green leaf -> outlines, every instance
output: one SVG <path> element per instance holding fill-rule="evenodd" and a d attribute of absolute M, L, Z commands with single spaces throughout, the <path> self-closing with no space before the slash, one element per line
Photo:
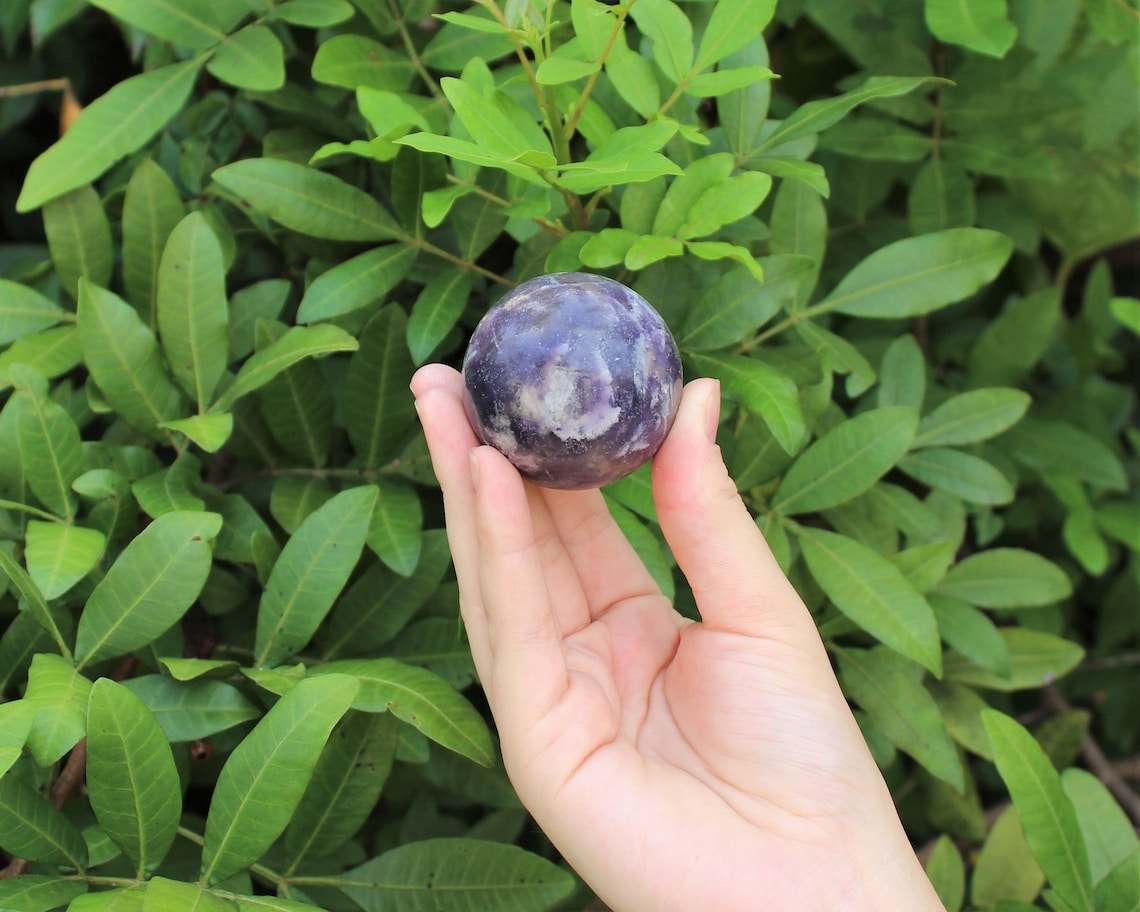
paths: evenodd
<path fill-rule="evenodd" d="M 313 323 L 342 316 L 381 301 L 408 273 L 416 259 L 416 248 L 407 244 L 386 244 L 346 260 L 318 276 L 306 290 L 296 317 L 297 323 Z"/>
<path fill-rule="evenodd" d="M 414 303 L 406 328 L 407 344 L 415 364 L 421 365 L 453 328 L 464 311 L 472 288 L 474 274 L 468 270 L 456 266 L 443 271 L 426 285 Z"/>
<path fill-rule="evenodd" d="M 845 390 L 847 395 L 854 398 L 863 394 L 876 380 L 874 369 L 856 347 L 841 336 L 828 330 L 809 320 L 802 320 L 795 325 L 796 333 L 813 349 L 821 354 L 827 368 L 837 373 L 848 375 Z"/>
<path fill-rule="evenodd" d="M 1026 839 L 1051 886 L 1068 904 L 1081 912 L 1094 912 L 1093 890 L 1087 853 L 1072 803 L 1064 792 L 1059 775 L 1032 735 L 1013 719 L 995 710 L 985 710 L 983 719 L 993 747 L 995 763 L 1008 789 L 1019 816 Z"/>
<path fill-rule="evenodd" d="M 182 395 L 166 373 L 154 336 L 133 308 L 112 292 L 82 280 L 79 287 L 78 328 L 85 362 L 92 378 L 115 411 L 130 425 L 144 432 L 155 432 L 159 423 L 181 417 Z"/>
<path fill-rule="evenodd" d="M 900 406 L 890 406 L 869 411 L 843 422 L 816 441 L 802 453 L 784 476 L 772 500 L 773 509 L 788 515 L 818 511 L 845 503 L 867 490 L 900 460 L 911 444 L 917 424 L 917 415 L 912 408 Z"/>
<path fill-rule="evenodd" d="M 913 757 L 930 773 L 961 792 L 965 786 L 964 772 L 957 752 L 947 732 L 936 703 L 919 681 L 911 674 L 907 661 L 889 650 L 880 648 L 872 650 L 846 649 L 836 651 L 839 674 L 845 692 L 866 711 L 879 729 L 901 750 Z"/>
<path fill-rule="evenodd" d="M 1007 678 L 1013 673 L 1008 647 L 996 625 L 981 611 L 967 603 L 949 596 L 931 592 L 926 595 L 927 600 L 934 612 L 942 639 L 950 646 L 982 668 Z"/>
<path fill-rule="evenodd" d="M 209 72 L 220 80 L 236 87 L 254 91 L 274 91 L 282 87 L 285 81 L 284 49 L 280 41 L 271 29 L 264 25 L 251 25 L 226 38 L 217 49 L 207 65 Z"/>
<path fill-rule="evenodd" d="M 696 97 L 717 97 L 745 88 L 760 80 L 775 78 L 775 74 L 767 66 L 753 66 L 730 69 L 720 69 L 715 72 L 705 73 L 694 77 L 687 86 L 686 93 Z"/>
<path fill-rule="evenodd" d="M 343 659 L 315 667 L 310 674 L 317 676 L 329 674 L 350 676 L 360 681 L 360 691 L 352 707 L 365 712 L 390 712 L 398 718 L 409 723 L 433 741 L 482 765 L 489 766 L 494 761 L 495 751 L 487 725 L 483 718 L 467 700 L 442 678 L 425 669 L 412 666 L 391 658 Z"/>
<path fill-rule="evenodd" d="M 931 487 L 948 493 L 968 502 L 990 505 L 1009 504 L 1014 498 L 1014 489 L 1004 474 L 990 463 L 972 454 L 944 447 L 931 447 L 908 455 L 899 462 L 899 468 L 913 478 Z"/>
<path fill-rule="evenodd" d="M 353 89 L 364 85 L 374 89 L 399 92 L 408 89 L 415 72 L 407 56 L 392 50 L 374 40 L 361 35 L 342 34 L 331 37 L 319 46 L 312 64 L 312 78 L 318 82 Z"/>
<path fill-rule="evenodd" d="M 68 865 L 82 872 L 87 863 L 87 848 L 80 830 L 63 814 L 20 778 L 13 776 L 0 777 L 0 844 L 10 856 L 21 857 L 33 862 Z"/>
<path fill-rule="evenodd" d="M 1004 57 L 1016 40 L 1019 29 L 1009 20 L 1006 0 L 924 0 L 925 20 L 932 34 L 942 42 L 957 45 L 979 53 L 998 58 Z"/>
<path fill-rule="evenodd" d="M 152 158 L 144 157 L 139 161 L 126 187 L 121 225 L 122 235 L 122 271 L 128 297 L 148 325 L 155 328 L 156 298 L 160 260 L 170 234 L 186 214 L 176 184 Z"/>
<path fill-rule="evenodd" d="M 462 25 L 448 21 L 428 43 L 421 56 L 422 63 L 431 69 L 443 72 L 461 72 L 472 59 L 477 58 L 490 63 L 513 53 L 514 47 L 510 38 L 501 27 L 496 29 L 497 34 L 483 31 L 471 31 L 469 19 L 465 19 Z M 476 12 L 469 15 L 472 19 L 482 14 Z"/>
<path fill-rule="evenodd" d="M 624 29 L 618 34 L 605 65 L 605 71 L 615 89 L 623 100 L 642 117 L 648 119 L 656 113 L 661 101 L 657 77 L 649 60 L 628 47 Z"/>
<path fill-rule="evenodd" d="M 235 907 L 229 899 L 208 892 L 201 883 L 188 883 L 155 876 L 148 882 L 141 912 L 165 912 L 169 910 L 178 909 L 184 912 L 234 912 Z"/>
<path fill-rule="evenodd" d="M 457 838 L 437 838 L 411 843 L 391 850 L 338 876 L 339 888 L 367 912 L 425 912 L 438 907 L 439 895 L 446 895 L 454 908 L 475 912 L 490 912 L 501 909 L 551 909 L 571 895 L 576 883 L 573 875 L 543 858 L 512 845 L 484 840 Z"/>
<path fill-rule="evenodd" d="M 33 657 L 28 673 L 28 683 L 24 698 L 37 707 L 37 714 L 27 740 L 27 747 L 38 764 L 45 767 L 55 763 L 85 735 L 88 697 L 92 683 L 79 673 L 68 660 L 49 653 L 40 653 Z"/>
<path fill-rule="evenodd" d="M 578 46 L 589 61 L 603 61 L 611 37 L 615 31 L 621 27 L 621 22 L 611 9 L 597 0 L 571 0 L 571 17 Z"/>
<path fill-rule="evenodd" d="M 1061 289 L 1051 287 L 1023 297 L 1013 299 L 1000 314 L 986 325 L 970 350 L 968 365 L 969 387 L 1016 385 L 1042 358 L 1054 335 L 1061 318 Z"/>
<path fill-rule="evenodd" d="M 64 594 L 89 573 L 103 555 L 106 539 L 103 533 L 97 530 L 64 523 L 48 523 L 30 520 L 26 529 L 25 558 L 29 573 L 46 600 L 52 600 Z"/>
<path fill-rule="evenodd" d="M 1106 535 L 1120 542 L 1132 550 L 1140 553 L 1140 521 L 1137 517 L 1134 505 L 1124 501 L 1115 501 L 1101 504 L 1096 511 L 1096 518 L 1098 526 Z"/>
<path fill-rule="evenodd" d="M 445 77 L 440 80 L 440 86 L 473 140 L 479 145 L 492 151 L 515 156 L 534 147 L 527 135 L 494 103 L 494 99 L 483 96 L 477 89 L 465 82 L 452 77 Z M 536 151 L 553 154 L 548 141 L 544 139 L 544 145 Z"/>
<path fill-rule="evenodd" d="M 71 484 L 83 471 L 82 447 L 78 428 L 68 412 L 48 397 L 46 381 L 32 369 L 20 364 L 10 368 L 10 377 L 20 390 L 16 395 L 16 437 L 28 484 L 39 499 L 50 509 L 70 522 L 74 517 L 76 503 Z"/>
<path fill-rule="evenodd" d="M 661 69 L 674 85 L 680 83 L 689 73 L 693 65 L 692 27 L 689 19 L 676 4 L 668 0 L 642 0 L 630 10 L 640 31 L 652 40 L 654 49 L 654 58 Z"/>
<path fill-rule="evenodd" d="M 186 102 L 205 59 L 200 57 L 136 75 L 118 84 L 87 107 L 62 138 L 37 157 L 28 170 L 17 205 L 17 212 L 29 212 L 50 200 L 96 179 L 121 158 L 135 151 L 147 142 L 173 118 Z"/>
<path fill-rule="evenodd" d="M 391 479 L 381 477 L 376 480 L 380 493 L 376 508 L 373 512 L 366 544 L 384 563 L 401 575 L 408 576 L 415 570 L 422 550 L 422 509 L 418 495 L 411 487 Z"/>
<path fill-rule="evenodd" d="M 442 21 L 455 24 L 464 28 L 484 33 L 505 36 L 508 32 L 507 28 L 497 20 L 477 14 L 454 12 L 446 12 L 444 13 L 434 13 L 433 17 Z"/>
<path fill-rule="evenodd" d="M 708 189 L 697 198 L 689 210 L 678 232 L 679 237 L 688 240 L 713 234 L 723 226 L 735 222 L 752 214 L 768 195 L 772 181 L 768 175 L 757 172 L 745 172 L 734 176 Z"/>
<path fill-rule="evenodd" d="M 335 402 L 329 382 L 321 368 L 312 361 L 302 361 L 285 370 L 263 387 L 259 398 L 261 414 L 273 437 L 285 451 L 312 466 L 322 466 L 326 464 L 333 433 Z"/>
<path fill-rule="evenodd" d="M 161 863 L 173 843 L 179 824 L 182 807 L 180 782 L 169 744 L 159 723 L 138 697 L 122 685 L 102 677 L 93 685 L 89 699 L 87 736 L 88 740 L 87 783 L 92 808 L 102 829 L 133 863 L 140 878 Z"/>
<path fill-rule="evenodd" d="M 214 180 L 241 199 L 242 203 L 265 214 L 291 230 L 328 240 L 357 241 L 378 241 L 401 237 L 401 231 L 389 212 L 368 193 L 334 176 L 297 163 L 281 159 L 260 158 L 238 161 L 224 166 L 213 173 Z"/>
<path fill-rule="evenodd" d="M 357 455 L 367 469 L 386 464 L 400 452 L 406 435 L 415 424 L 415 414 L 408 384 L 415 367 L 407 345 L 407 316 L 397 304 L 387 306 L 373 317 L 361 331 L 359 350 L 351 359 L 345 384 L 346 412 L 346 429 Z"/>
<path fill-rule="evenodd" d="M 229 413 L 212 413 L 195 415 L 185 419 L 163 422 L 158 427 L 176 431 L 183 434 L 205 451 L 212 453 L 217 452 L 227 441 L 233 432 L 233 415 Z"/>
<path fill-rule="evenodd" d="M 216 884 L 257 861 L 285 829 L 301 799 L 331 731 L 352 704 L 359 688 L 355 679 L 337 674 L 302 680 L 286 693 L 232 752 L 219 775 L 207 817 L 202 860 L 202 883 Z"/>
<path fill-rule="evenodd" d="M 971 888 L 971 898 L 974 903 L 984 908 L 996 906 L 1004 911 L 1014 904 L 1023 903 L 1029 906 L 1041 891 L 1045 878 L 1024 836 L 1017 809 L 1011 806 L 1003 811 L 992 826 L 977 857 Z M 1016 904 L 1011 912 L 1021 912 L 1022 907 Z"/>
<path fill-rule="evenodd" d="M 601 64 L 595 61 L 585 61 L 559 56 L 552 56 L 543 61 L 535 72 L 536 81 L 541 85 L 558 85 L 588 77 L 600 69 Z"/>
<path fill-rule="evenodd" d="M 64 657 L 70 660 L 71 652 L 54 615 L 49 609 L 43 595 L 28 573 L 14 558 L 9 550 L 0 547 L 0 569 L 15 587 L 26 604 L 28 613 L 44 631 L 50 634 Z"/>
<path fill-rule="evenodd" d="M 1140 849 L 1140 839 L 1124 811 L 1104 784 L 1095 775 L 1074 766 L 1061 773 L 1062 786 L 1073 805 L 1088 852 L 1091 883 L 1098 884 L 1116 866 Z"/>
<path fill-rule="evenodd" d="M 147 887 L 144 883 L 125 888 L 114 888 L 86 894 L 74 900 L 66 912 L 144 912 L 144 905 Z"/>
<path fill-rule="evenodd" d="M 4 776 L 20 757 L 38 711 L 36 704 L 28 700 L 20 699 L 0 705 L 0 779 Z"/>
<path fill-rule="evenodd" d="M 73 325 L 57 327 L 22 337 L 0 355 L 0 393 L 13 385 L 9 373 L 14 365 L 26 365 L 49 380 L 73 370 L 83 359 L 79 334 Z"/>
<path fill-rule="evenodd" d="M 285 833 L 286 870 L 292 870 L 307 859 L 327 856 L 343 846 L 368 819 L 379 797 L 395 759 L 399 730 L 395 717 L 388 713 L 367 714 L 353 711 L 344 717 L 332 734 L 315 768 L 311 779 Z"/>
<path fill-rule="evenodd" d="M 955 564 L 936 588 L 937 592 L 983 608 L 1029 608 L 1052 604 L 1072 595 L 1072 585 L 1067 575 L 1059 567 L 1035 552 L 1016 548 L 994 548 L 974 554 Z"/>
<path fill-rule="evenodd" d="M 1096 893 L 1097 909 L 1102 910 L 1114 910 L 1118 909 L 1122 912 L 1137 912 L 1140 908 L 1140 851 L 1136 851 L 1110 871 L 1097 886 Z"/>
<path fill-rule="evenodd" d="M 87 885 L 83 882 L 50 875 L 36 874 L 24 874 L 11 877 L 0 882 L 0 908 L 14 912 L 40 912 L 65 906 L 84 894 L 87 890 Z M 68 909 L 77 909 L 77 906 L 68 906 Z"/>
<path fill-rule="evenodd" d="M 818 141 L 821 148 L 847 157 L 877 161 L 918 162 L 927 159 L 932 153 L 933 141 L 927 134 L 902 124 L 869 117 L 856 120 L 842 122 L 829 129 Z"/>
<path fill-rule="evenodd" d="M 762 125 L 766 122 L 772 93 L 770 80 L 762 79 L 718 98 L 717 107 L 718 119 L 729 151 L 747 167 L 754 168 L 765 159 L 751 158 L 750 154 L 757 142 Z M 749 41 L 739 49 L 726 57 L 722 66 L 731 67 L 768 66 L 770 61 L 767 47 L 762 34 L 752 34 Z M 791 167 L 816 168 L 822 175 L 822 170 L 817 164 L 797 161 Z M 771 250 L 774 253 L 786 251 Z"/>
<path fill-rule="evenodd" d="M 44 228 L 57 274 L 65 290 L 72 298 L 76 297 L 79 278 L 84 277 L 98 285 L 105 286 L 110 281 L 114 264 L 114 255 L 110 226 L 98 194 L 89 184 L 47 202 L 43 208 Z"/>
<path fill-rule="evenodd" d="M 342 329 L 331 324 L 322 324 L 311 327 L 292 326 L 279 338 L 247 359 L 239 371 L 233 383 L 222 392 L 212 407 L 212 411 L 228 411 L 236 400 L 264 386 L 289 367 L 306 358 L 323 356 L 334 352 L 355 351 L 358 346 L 356 339 Z"/>
<path fill-rule="evenodd" d="M 1003 441 L 1016 460 L 1044 475 L 1068 475 L 1091 484 L 1117 491 L 1124 491 L 1128 488 L 1127 476 L 1119 457 L 1099 438 L 1066 421 L 1028 418 L 1013 427 Z"/>
<path fill-rule="evenodd" d="M 240 7 L 230 8 L 209 0 L 181 0 L 177 4 L 166 0 L 91 0 L 93 5 L 143 31 L 175 45 L 197 49 L 213 47 L 224 38 L 226 31 L 234 25 L 243 13 Z"/>
<path fill-rule="evenodd" d="M 0 277 L 0 346 L 5 346 L 21 338 L 56 325 L 67 318 L 67 312 L 32 288 Z"/>
<path fill-rule="evenodd" d="M 920 421 L 913 447 L 945 446 L 980 442 L 1001 433 L 1017 423 L 1026 412 L 1031 402 L 1031 397 L 1021 390 L 1002 388 L 982 388 L 951 397 Z"/>
<path fill-rule="evenodd" d="M 941 676 L 942 669 L 941 645 L 935 617 L 928 603 L 891 562 L 866 546 L 846 536 L 820 529 L 801 528 L 796 531 L 805 559 L 813 577 L 837 608 L 857 624 L 882 642 Z"/>
<path fill-rule="evenodd" d="M 947 912 L 959 912 L 965 897 L 965 866 L 960 852 L 952 839 L 946 835 L 942 835 L 936 841 L 926 860 L 925 871 Z"/>
<path fill-rule="evenodd" d="M 229 358 L 231 362 L 242 360 L 254 350 L 256 329 L 259 320 L 276 321 L 280 316 L 290 292 L 290 282 L 282 279 L 267 279 L 247 286 L 231 296 L 229 304 Z"/>
<path fill-rule="evenodd" d="M 891 563 L 899 569 L 916 590 L 925 595 L 943 578 L 958 549 L 957 543 L 953 541 L 940 541 L 911 546 L 890 556 Z"/>
<path fill-rule="evenodd" d="M 1113 297 L 1110 302 L 1110 311 L 1117 321 L 1122 325 L 1128 328 L 1135 334 L 1140 336 L 1140 299 L 1127 297 Z M 3 305 L 0 305 L 0 313 L 3 313 Z"/>
<path fill-rule="evenodd" d="M 1077 644 L 1051 634 L 1019 627 L 1003 627 L 998 630 L 1005 641 L 1012 672 L 1007 676 L 994 673 L 961 656 L 951 653 L 944 657 L 944 675 L 946 679 L 1004 692 L 1039 688 L 1061 677 L 1075 667 L 1084 657 L 1084 650 Z"/>
<path fill-rule="evenodd" d="M 700 297 L 689 311 L 677 339 L 679 347 L 688 352 L 713 350 L 727 347 L 748 338 L 782 308 L 795 299 L 797 287 L 801 278 L 813 267 L 810 258 L 792 255 L 776 255 L 760 260 L 765 279 L 763 283 L 759 283 L 752 272 L 741 266 L 730 266 Z"/>
<path fill-rule="evenodd" d="M 783 180 L 775 197 L 770 220 L 772 236 L 768 245 L 774 254 L 798 255 L 808 258 L 813 265 L 807 275 L 802 276 L 795 300 L 789 310 L 796 310 L 795 305 L 806 301 L 816 285 L 825 252 L 827 239 L 827 214 L 821 195 L 802 181 Z"/>
<path fill-rule="evenodd" d="M 714 6 L 701 38 L 693 68 L 699 72 L 746 46 L 756 35 L 761 33 L 774 16 L 776 0 L 720 0 Z"/>
<path fill-rule="evenodd" d="M 833 311 L 868 318 L 889 319 L 922 315 L 968 297 L 996 276 L 1012 254 L 1012 241 L 1005 235 L 985 229 L 959 228 L 896 241 L 876 251 L 852 269 L 828 296 L 814 308 L 818 311 Z"/>
<path fill-rule="evenodd" d="M 221 246 L 202 213 L 194 211 L 179 222 L 170 235 L 160 261 L 157 294 L 157 319 L 163 349 L 176 380 L 182 388 L 203 410 L 207 407 L 226 368 L 228 357 L 228 306 L 225 289 L 225 271 Z"/>
<path fill-rule="evenodd" d="M 152 641 L 178 621 L 199 595 L 210 569 L 212 557 L 209 543 L 221 529 L 222 517 L 215 513 L 177 511 L 164 514 L 153 521 L 127 545 L 90 596 L 77 627 L 76 658 L 79 667 L 127 653 Z"/>
<path fill-rule="evenodd" d="M 966 169 L 948 162 L 939 157 L 932 157 L 922 165 L 911 186 L 907 201 L 907 214 L 912 233 L 916 235 L 940 231 L 947 229 L 973 226 L 976 216 L 975 195 L 973 183 Z"/>
<path fill-rule="evenodd" d="M 129 679 L 123 684 L 143 701 L 154 716 L 171 742 L 187 742 L 211 736 L 259 716 L 262 711 L 231 684 L 210 679 L 181 682 L 164 675 L 155 674 Z"/>
<path fill-rule="evenodd" d="M 131 490 L 141 509 L 150 516 L 156 518 L 175 511 L 199 512 L 205 510 L 205 503 L 195 492 L 199 487 L 200 479 L 194 467 L 183 457 L 181 464 L 177 463 L 140 479 L 132 484 Z"/>
<path fill-rule="evenodd" d="M 270 17 L 296 25 L 312 28 L 321 28 L 339 24 L 352 18 L 355 12 L 351 4 L 345 0 L 289 0 L 271 9 Z"/>
<path fill-rule="evenodd" d="M 670 185 L 661 203 L 653 223 L 652 234 L 661 237 L 677 237 L 688 220 L 690 212 L 699 199 L 709 191 L 728 181 L 734 167 L 732 156 L 727 153 L 717 153 L 697 159 L 686 168 L 683 174 L 675 178 Z"/>
<path fill-rule="evenodd" d="M 687 353 L 685 359 L 694 374 L 717 377 L 723 385 L 725 397 L 739 403 L 762 418 L 781 447 L 790 454 L 798 449 L 806 435 L 806 427 L 795 384 L 792 379 L 777 369 L 760 360 L 740 355 Z"/>
<path fill-rule="evenodd" d="M 764 151 L 787 143 L 795 139 L 819 133 L 838 122 L 857 106 L 875 99 L 895 97 L 907 94 L 925 83 L 941 81 L 947 82 L 930 76 L 913 77 L 871 76 L 858 88 L 844 94 L 821 100 L 808 102 L 800 106 L 759 144 L 756 151 Z"/>
<path fill-rule="evenodd" d="M 327 630 L 322 637 L 325 659 L 347 654 L 368 653 L 392 639 L 436 590 L 452 559 L 444 530 L 430 530 L 422 534 L 422 550 L 411 576 L 401 576 L 381 563 L 372 564 L 350 587 L 339 601 L 330 619 Z"/>
<path fill-rule="evenodd" d="M 296 901 L 261 895 L 254 897 L 238 896 L 235 901 L 238 905 L 239 912 L 324 912 L 324 910 L 312 905 Z"/>
<path fill-rule="evenodd" d="M 378 492 L 375 486 L 362 486 L 343 491 L 309 515 L 285 545 L 273 568 L 259 605 L 254 661 L 259 667 L 274 666 L 303 649 L 332 606 L 360 557 Z"/>

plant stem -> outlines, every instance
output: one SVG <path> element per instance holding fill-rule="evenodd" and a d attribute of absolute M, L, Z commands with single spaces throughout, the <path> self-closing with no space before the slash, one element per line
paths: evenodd
<path fill-rule="evenodd" d="M 630 0 L 629 4 L 618 10 L 614 27 L 598 61 L 600 69 L 591 74 L 575 106 L 566 122 L 564 129 L 565 138 L 568 142 L 574 136 L 578 122 L 594 88 L 604 65 L 616 41 L 624 26 L 625 21 L 636 0 Z"/>
<path fill-rule="evenodd" d="M 423 64 L 417 49 L 408 30 L 404 17 L 395 0 L 388 0 L 388 5 L 396 24 L 410 61 L 413 67 L 432 95 L 448 113 L 451 109 L 450 105 L 440 88 L 438 82 L 429 72 Z"/>
<path fill-rule="evenodd" d="M 443 249 L 423 239 L 406 236 L 400 239 L 411 245 L 483 276 L 497 283 L 511 288 L 515 287 L 516 283 L 481 266 Z"/>
<path fill-rule="evenodd" d="M 5 509 L 23 512 L 41 519 L 52 522 L 61 522 L 60 518 L 46 511 L 41 510 L 32 506 L 4 499 L 0 499 L 0 509 Z"/>
<path fill-rule="evenodd" d="M 50 79 L 10 86 L 0 86 L 0 98 L 13 97 L 50 91 L 66 91 L 69 87 L 69 80 L 65 77 Z"/>

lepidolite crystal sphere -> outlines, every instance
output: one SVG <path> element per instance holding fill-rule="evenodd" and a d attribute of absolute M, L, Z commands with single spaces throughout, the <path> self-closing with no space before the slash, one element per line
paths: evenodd
<path fill-rule="evenodd" d="M 478 437 L 504 454 L 527 480 L 550 488 L 581 489 L 600 487 L 627 475 L 651 458 L 664 441 L 678 408 L 682 386 L 681 364 L 676 344 L 664 320 L 646 300 L 627 286 L 605 277 L 581 273 L 555 273 L 525 281 L 499 300 L 476 326 L 463 361 L 466 412 Z"/>

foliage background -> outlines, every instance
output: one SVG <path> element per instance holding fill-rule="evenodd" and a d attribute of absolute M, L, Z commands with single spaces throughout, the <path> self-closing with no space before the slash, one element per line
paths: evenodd
<path fill-rule="evenodd" d="M 460 909 L 583 909 L 591 898 L 527 819 L 502 771 L 459 625 L 438 495 L 406 387 L 411 371 L 429 358 L 458 362 L 468 330 L 506 287 L 541 272 L 589 268 L 633 284 L 661 310 L 681 344 L 688 374 L 719 376 L 727 399 L 719 439 L 746 501 L 811 609 L 916 846 L 948 909 L 1140 909 L 1140 774 L 1140 445 L 1136 397 L 1140 368 L 1137 9 L 1134 0 L 780 0 L 437 4 L 423 0 L 11 0 L 0 16 L 0 652 L 0 910 L 433 909 L 441 886 Z M 681 611 L 696 611 L 656 526 L 645 472 L 607 490 L 614 514 Z"/>

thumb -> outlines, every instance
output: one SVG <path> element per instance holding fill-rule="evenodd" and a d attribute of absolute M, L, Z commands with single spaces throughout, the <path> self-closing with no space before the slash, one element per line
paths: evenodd
<path fill-rule="evenodd" d="M 675 421 L 667 438 L 653 461 L 653 486 L 659 524 L 694 593 L 703 621 L 710 627 L 755 636 L 819 640 L 813 619 L 775 560 L 759 528 L 743 502 L 714 442 L 720 409 L 719 381 L 701 378 L 687 384 Z"/>

